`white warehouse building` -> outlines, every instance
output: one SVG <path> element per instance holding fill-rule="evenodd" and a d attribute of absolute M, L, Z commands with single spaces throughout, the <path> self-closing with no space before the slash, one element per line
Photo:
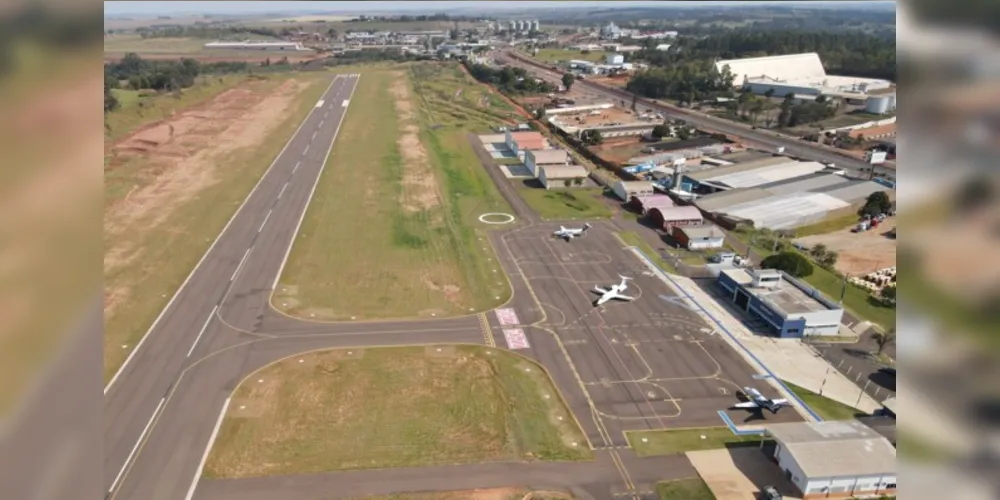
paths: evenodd
<path fill-rule="evenodd" d="M 788 94 L 817 96 L 823 94 L 851 96 L 863 96 L 871 91 L 891 88 L 892 83 L 886 80 L 867 78 L 827 75 L 817 52 L 785 55 L 716 61 L 716 67 L 720 72 L 727 66 L 734 75 L 733 86 L 739 88 L 747 88 L 753 93 L 761 95 L 773 89 L 775 96 L 781 97 Z"/>
<path fill-rule="evenodd" d="M 767 425 L 767 432 L 774 438 L 776 445 L 773 457 L 787 478 L 802 492 L 804 500 L 823 498 L 855 498 L 878 497 L 882 495 L 895 496 L 897 487 L 897 471 L 896 450 L 887 439 L 860 421 L 799 422 Z"/>
<path fill-rule="evenodd" d="M 209 49 L 261 50 L 270 51 L 302 51 L 311 50 L 296 42 L 251 41 L 242 41 L 240 42 L 212 42 L 204 44 L 204 48 Z"/>

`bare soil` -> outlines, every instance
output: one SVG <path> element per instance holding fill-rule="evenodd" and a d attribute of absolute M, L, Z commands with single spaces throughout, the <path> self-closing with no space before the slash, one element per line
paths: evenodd
<path fill-rule="evenodd" d="M 299 92 L 308 87 L 308 83 L 288 79 L 276 88 L 262 81 L 252 81 L 222 93 L 208 102 L 181 112 L 169 118 L 146 126 L 106 148 L 110 158 L 105 168 L 106 172 L 141 162 L 134 179 L 134 186 L 125 197 L 105 207 L 104 230 L 106 241 L 104 272 L 109 273 L 141 256 L 143 251 L 119 236 L 135 230 L 145 230 L 162 225 L 177 208 L 198 196 L 200 192 L 218 182 L 218 169 L 226 165 L 225 158 L 232 152 L 264 141 L 285 114 Z M 117 305 L 128 296 L 128 290 L 109 288 L 105 292 L 105 311 L 109 316 Z"/>
<path fill-rule="evenodd" d="M 843 273 L 852 276 L 866 274 L 884 268 L 896 265 L 896 241 L 885 235 L 895 224 L 894 220 L 890 219 L 877 228 L 861 233 L 851 233 L 850 228 L 820 235 L 815 235 L 801 238 L 796 241 L 810 247 L 819 244 L 823 244 L 830 250 L 838 252 L 839 256 L 835 269 Z"/>
<path fill-rule="evenodd" d="M 420 130 L 416 123 L 406 75 L 400 74 L 395 80 L 390 90 L 395 98 L 395 106 L 400 119 L 400 133 L 398 144 L 403 161 L 403 190 L 402 205 L 404 212 L 410 214 L 432 209 L 441 206 L 440 192 L 436 177 L 429 163 L 428 155 L 419 137 Z M 442 222 L 441 217 L 435 216 L 431 222 L 438 224 Z"/>

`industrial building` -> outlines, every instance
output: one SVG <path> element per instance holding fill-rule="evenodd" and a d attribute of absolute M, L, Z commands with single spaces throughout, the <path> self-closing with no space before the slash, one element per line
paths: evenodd
<path fill-rule="evenodd" d="M 648 221 L 657 227 L 668 232 L 672 232 L 673 228 L 679 226 L 698 226 L 703 224 L 704 220 L 701 212 L 694 206 L 687 205 L 683 206 L 656 208 L 650 209 L 646 214 Z"/>
<path fill-rule="evenodd" d="M 204 44 L 204 49 L 254 50 L 271 51 L 307 51 L 308 49 L 298 42 L 268 41 L 248 41 L 233 42 L 225 41 L 211 42 Z"/>
<path fill-rule="evenodd" d="M 651 210 L 655 208 L 671 208 L 675 206 L 674 202 L 669 196 L 662 194 L 654 194 L 650 195 L 633 196 L 625 206 L 632 209 L 645 216 Z"/>
<path fill-rule="evenodd" d="M 739 268 L 722 270 L 718 278 L 718 283 L 728 297 L 739 309 L 747 312 L 760 319 L 781 338 L 799 338 L 812 335 L 838 335 L 843 314 L 843 308 L 826 298 L 817 290 L 779 270 L 767 269 L 750 270 Z"/>
<path fill-rule="evenodd" d="M 538 178 L 545 189 L 566 187 L 566 181 L 571 181 L 570 186 L 576 186 L 575 179 L 586 179 L 590 173 L 583 167 L 578 165 L 571 165 L 569 166 L 544 166 L 540 168 Z"/>
<path fill-rule="evenodd" d="M 734 87 L 746 88 L 759 96 L 773 89 L 775 96 L 782 97 L 790 93 L 800 96 L 807 95 L 828 95 L 859 99 L 864 99 L 870 92 L 892 88 L 892 83 L 886 80 L 843 76 L 827 75 L 818 54 L 814 53 L 797 54 L 750 58 L 716 61 L 716 68 L 721 72 L 726 66 L 734 75 Z"/>
<path fill-rule="evenodd" d="M 724 232 L 717 226 L 710 224 L 705 224 L 701 225 L 676 225 L 672 227 L 671 236 L 684 248 L 694 251 L 721 248 L 724 246 L 725 238 Z"/>
<path fill-rule="evenodd" d="M 896 495 L 898 466 L 895 447 L 884 437 L 863 423 L 856 421 L 825 421 L 770 424 L 766 426 L 767 433 L 774 438 L 776 446 L 772 457 L 788 479 L 801 491 L 803 500 L 822 498 L 860 498 Z"/>
<path fill-rule="evenodd" d="M 787 229 L 819 221 L 832 214 L 851 212 L 874 192 L 883 191 L 892 195 L 890 188 L 875 182 L 845 177 L 836 172 L 814 170 L 815 164 L 796 173 L 803 174 L 792 177 L 786 175 L 789 171 L 780 171 L 784 164 L 778 164 L 779 169 L 755 175 L 752 171 L 742 171 L 746 175 L 725 174 L 722 181 L 719 176 L 703 179 L 716 172 L 709 170 L 699 172 L 683 178 L 702 179 L 702 187 L 707 180 L 714 187 L 734 187 L 698 198 L 695 203 L 703 212 L 716 215 L 718 219 L 726 219 L 734 224 L 742 220 L 752 220 L 756 228 Z M 719 171 L 732 169 L 734 167 L 721 167 L 714 170 Z"/>
<path fill-rule="evenodd" d="M 641 197 L 655 194 L 653 183 L 646 181 L 618 181 L 613 184 L 612 189 L 616 196 L 624 202 L 628 202 L 634 197 Z"/>
<path fill-rule="evenodd" d="M 548 148 L 548 142 L 542 134 L 533 131 L 513 132 L 508 129 L 505 133 L 505 144 L 516 155 L 529 150 L 540 150 Z"/>
<path fill-rule="evenodd" d="M 539 169 L 543 167 L 556 166 L 565 166 L 569 164 L 570 157 L 566 150 L 558 149 L 553 149 L 549 150 L 528 150 L 525 154 L 524 164 L 536 178 L 540 175 Z"/>

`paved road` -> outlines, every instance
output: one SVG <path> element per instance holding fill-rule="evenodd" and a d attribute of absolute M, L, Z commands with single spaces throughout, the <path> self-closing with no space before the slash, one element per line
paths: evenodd
<path fill-rule="evenodd" d="M 784 154 L 815 161 L 834 162 L 837 166 L 857 171 L 868 166 L 864 162 L 837 152 L 799 140 L 790 138 L 742 124 L 688 110 L 684 110 L 659 104 L 644 98 L 638 98 L 637 103 L 672 117 L 682 119 L 699 128 L 708 129 L 743 138 L 747 142 L 771 149 L 785 147 Z M 513 65 L 527 69 L 533 73 L 548 77 L 552 81 L 560 81 L 561 74 L 512 50 L 508 50 L 503 53 Z M 579 80 L 573 85 L 582 86 L 615 102 L 625 100 L 629 106 L 634 95 L 624 90 L 612 88 L 583 80 Z"/>
<path fill-rule="evenodd" d="M 370 493 L 520 484 L 562 486 L 576 485 L 601 499 L 647 496 L 656 480 L 695 475 L 684 457 L 651 460 L 637 458 L 624 446 L 622 431 L 635 426 L 612 422 L 622 416 L 637 417 L 638 428 L 651 427 L 648 419 L 661 420 L 655 409 L 649 414 L 650 397 L 637 388 L 613 387 L 598 399 L 586 394 L 571 374 L 579 361 L 586 382 L 601 382 L 602 378 L 627 380 L 640 365 L 652 359 L 650 374 L 666 378 L 687 372 L 714 375 L 713 362 L 731 384 L 745 380 L 750 374 L 732 363 L 736 354 L 710 347 L 698 362 L 672 351 L 669 342 L 650 348 L 652 354 L 624 359 L 620 348 L 610 345 L 608 335 L 639 336 L 634 340 L 653 342 L 675 323 L 689 335 L 695 331 L 681 311 L 675 318 L 656 318 L 661 306 L 653 296 L 643 300 L 637 320 L 624 308 L 612 310 L 604 320 L 601 313 L 591 313 L 586 298 L 571 296 L 567 290 L 579 284 L 534 286 L 531 282 L 538 274 L 566 271 L 564 263 L 543 263 L 539 269 L 523 271 L 513 257 L 540 257 L 549 227 L 535 227 L 531 215 L 521 228 L 490 235 L 502 243 L 505 269 L 512 274 L 516 300 L 509 305 L 530 320 L 563 314 L 564 323 L 545 326 L 567 339 L 578 332 L 590 335 L 595 344 L 565 358 L 557 337 L 531 332 L 532 356 L 547 364 L 598 450 L 599 461 L 591 464 L 485 464 L 424 469 L 322 474 L 315 476 L 218 481 L 204 481 L 204 491 L 199 485 L 200 473 L 231 393 L 245 376 L 275 360 L 314 349 L 360 346 L 450 342 L 483 343 L 485 331 L 479 316 L 423 321 L 325 323 L 296 320 L 270 309 L 269 299 L 359 79 L 355 76 L 336 77 L 315 108 L 282 151 L 105 391 L 104 480 L 109 498 L 155 500 L 203 498 L 329 498 L 353 492 Z M 593 250 L 575 247 L 595 258 L 586 272 L 606 280 L 623 265 L 634 271 L 635 259 L 621 265 L 621 248 L 606 240 Z M 695 396 L 676 396 L 698 419 L 683 422 L 702 422 L 725 397 L 697 402 Z M 654 281 L 642 281 L 641 288 L 659 294 Z M 504 235 L 520 234 L 528 241 L 503 241 Z M 577 332 L 566 322 L 585 318 Z M 676 408 L 675 401 L 663 400 L 653 405 Z M 538 305 L 534 298 L 544 297 L 551 310 Z M 609 415 L 591 420 L 595 410 Z M 512 189 L 501 189 L 506 196 L 516 196 Z M 500 327 L 493 313 L 488 323 Z M 586 386 L 597 393 L 604 387 Z"/>

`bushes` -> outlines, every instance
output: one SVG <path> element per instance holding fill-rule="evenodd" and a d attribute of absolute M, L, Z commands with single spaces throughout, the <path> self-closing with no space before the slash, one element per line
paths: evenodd
<path fill-rule="evenodd" d="M 798 253 L 793 251 L 785 251 L 767 257 L 760 263 L 763 268 L 780 270 L 794 277 L 801 278 L 811 275 L 813 271 L 813 266 L 805 257 Z"/>

